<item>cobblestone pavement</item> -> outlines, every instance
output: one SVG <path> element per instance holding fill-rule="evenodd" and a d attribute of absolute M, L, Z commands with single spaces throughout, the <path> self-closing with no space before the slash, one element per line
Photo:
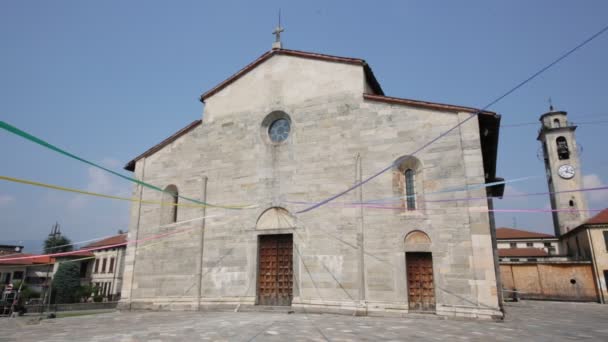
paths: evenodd
<path fill-rule="evenodd" d="M 32 318 L 20 318 L 16 319 L 0 318 L 0 341 L 200 341 L 377 341 L 381 340 L 394 341 L 553 341 L 569 340 L 608 341 L 608 305 L 586 303 L 526 302 L 507 304 L 507 319 L 503 322 L 497 322 L 439 319 L 434 316 L 409 318 L 358 317 L 320 314 L 294 314 L 263 312 L 120 312 L 46 320 L 38 323 Z"/>

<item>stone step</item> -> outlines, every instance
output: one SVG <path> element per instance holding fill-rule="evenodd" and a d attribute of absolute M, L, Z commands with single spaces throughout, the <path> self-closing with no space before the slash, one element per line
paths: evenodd
<path fill-rule="evenodd" d="M 287 313 L 293 313 L 294 311 L 292 307 L 290 306 L 277 306 L 255 305 L 241 305 L 239 309 L 237 310 L 240 312 L 264 312 Z"/>

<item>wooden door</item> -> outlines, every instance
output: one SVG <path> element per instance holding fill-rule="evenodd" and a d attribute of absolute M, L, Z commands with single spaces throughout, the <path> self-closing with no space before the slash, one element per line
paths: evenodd
<path fill-rule="evenodd" d="M 265 235 L 259 236 L 259 257 L 258 280 L 258 305 L 271 305 L 290 306 L 292 301 L 293 265 L 293 243 L 291 233 L 284 235 Z"/>
<path fill-rule="evenodd" d="M 432 262 L 432 258 L 431 253 L 406 253 L 406 261 L 408 284 L 408 293 L 409 309 L 413 311 L 435 311 L 435 299 L 434 282 Z"/>

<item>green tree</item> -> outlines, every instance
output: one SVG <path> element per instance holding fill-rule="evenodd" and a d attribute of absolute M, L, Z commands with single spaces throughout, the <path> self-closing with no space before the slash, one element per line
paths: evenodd
<path fill-rule="evenodd" d="M 89 284 L 85 285 L 80 286 L 78 293 L 78 298 L 83 300 L 87 302 L 89 298 L 93 295 L 96 290 L 94 286 Z"/>
<path fill-rule="evenodd" d="M 78 263 L 72 262 L 62 262 L 59 266 L 53 280 L 53 289 L 56 290 L 55 303 L 72 303 L 78 300 L 78 296 L 80 287 L 80 267 Z"/>

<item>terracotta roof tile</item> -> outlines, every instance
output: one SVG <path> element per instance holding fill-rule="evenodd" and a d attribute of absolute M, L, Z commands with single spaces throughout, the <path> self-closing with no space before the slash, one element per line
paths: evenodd
<path fill-rule="evenodd" d="M 542 238 L 555 238 L 555 236 L 553 235 L 535 232 L 517 229 L 504 227 L 496 228 L 496 239 L 519 239 Z"/>
<path fill-rule="evenodd" d="M 71 251 L 70 254 L 56 257 L 57 258 L 74 258 L 93 257 L 94 255 L 93 253 L 86 251 L 80 251 L 76 250 L 78 251 Z"/>
<path fill-rule="evenodd" d="M 608 208 L 606 208 L 585 222 L 585 224 L 608 224 Z"/>
<path fill-rule="evenodd" d="M 127 233 L 117 235 L 101 240 L 100 240 L 83 247 L 83 249 L 92 248 L 121 244 L 126 244 L 127 240 Z"/>
<path fill-rule="evenodd" d="M 548 253 L 544 249 L 538 248 L 509 248 L 507 249 L 498 249 L 498 253 L 499 257 L 537 257 L 548 256 Z"/>
<path fill-rule="evenodd" d="M 0 256 L 0 265 L 28 265 L 43 264 L 54 263 L 55 259 L 47 256 L 42 256 L 34 258 L 17 260 L 11 260 L 5 261 L 1 259 L 5 258 L 9 258 L 24 257 L 35 256 L 35 254 L 21 253 L 17 253 L 19 254 L 15 254 Z"/>

